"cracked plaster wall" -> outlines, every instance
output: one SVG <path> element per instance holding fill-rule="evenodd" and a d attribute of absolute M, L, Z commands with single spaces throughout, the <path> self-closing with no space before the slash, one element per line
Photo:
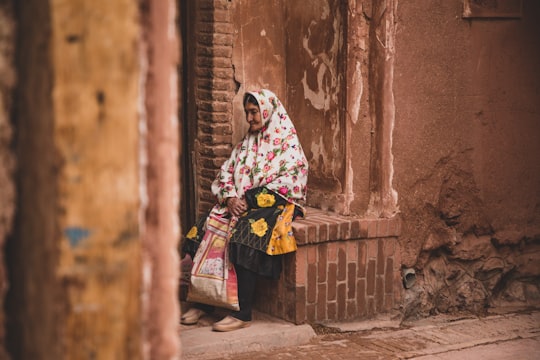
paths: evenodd
<path fill-rule="evenodd" d="M 470 310 L 480 312 L 492 305 L 527 305 L 540 303 L 540 165 L 538 161 L 540 150 L 540 104 L 538 100 L 540 51 L 536 34 L 540 33 L 540 3 L 525 0 L 522 19 L 461 19 L 461 1 L 423 3 L 404 1 L 399 4 L 395 72 L 396 126 L 394 131 L 395 183 L 400 199 L 399 204 L 404 226 L 400 240 L 404 267 L 416 267 L 419 277 L 417 285 L 406 292 L 406 314 L 413 315 L 447 311 Z"/>
<path fill-rule="evenodd" d="M 345 12 L 342 2 L 334 0 L 319 0 L 307 2 L 274 0 L 270 1 L 240 1 L 233 2 L 234 43 L 233 56 L 234 76 L 239 85 L 239 90 L 234 102 L 233 115 L 233 142 L 239 141 L 247 129 L 242 108 L 242 94 L 248 89 L 267 87 L 274 91 L 285 105 L 299 133 L 300 139 L 310 163 L 309 198 L 311 205 L 334 208 L 342 208 L 344 204 L 341 194 L 345 191 L 345 115 L 342 110 L 345 102 L 343 73 L 345 69 L 343 55 L 345 50 L 344 37 Z"/>

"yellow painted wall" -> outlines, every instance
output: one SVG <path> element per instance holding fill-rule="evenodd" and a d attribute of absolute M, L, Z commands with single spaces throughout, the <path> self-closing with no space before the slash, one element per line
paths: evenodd
<path fill-rule="evenodd" d="M 51 2 L 52 47 L 54 135 L 59 167 L 58 180 L 58 219 L 61 239 L 60 262 L 56 273 L 63 281 L 67 295 L 65 334 L 65 359 L 137 359 L 140 355 L 140 290 L 139 191 L 138 135 L 140 66 L 139 61 L 140 26 L 138 19 L 138 3 L 130 0 L 76 0 L 68 1 L 56 0 Z"/>

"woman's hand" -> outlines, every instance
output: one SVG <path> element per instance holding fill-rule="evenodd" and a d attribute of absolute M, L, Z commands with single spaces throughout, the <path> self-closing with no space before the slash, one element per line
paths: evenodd
<path fill-rule="evenodd" d="M 226 203 L 230 213 L 235 216 L 238 217 L 242 215 L 248 209 L 247 202 L 243 199 L 232 197 L 227 199 Z"/>

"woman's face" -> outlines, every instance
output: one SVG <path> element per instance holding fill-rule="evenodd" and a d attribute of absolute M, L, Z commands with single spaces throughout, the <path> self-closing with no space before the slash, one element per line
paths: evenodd
<path fill-rule="evenodd" d="M 256 105 L 249 102 L 247 102 L 245 106 L 246 121 L 250 124 L 249 132 L 252 132 L 251 133 L 259 131 L 263 127 L 261 115 L 260 111 L 259 106 Z"/>

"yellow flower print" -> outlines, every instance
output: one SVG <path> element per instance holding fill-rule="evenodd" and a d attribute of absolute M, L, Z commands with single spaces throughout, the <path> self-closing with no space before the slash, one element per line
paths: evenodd
<path fill-rule="evenodd" d="M 265 235 L 268 229 L 268 225 L 264 218 L 262 218 L 258 220 L 251 223 L 251 231 L 258 236 L 261 237 Z"/>
<path fill-rule="evenodd" d="M 274 195 L 265 193 L 262 193 L 257 196 L 257 203 L 259 207 L 269 207 L 273 206 L 276 200 Z"/>
<path fill-rule="evenodd" d="M 196 226 L 193 226 L 190 230 L 186 236 L 186 238 L 191 239 L 195 238 L 197 235 L 198 231 Z"/>
<path fill-rule="evenodd" d="M 225 241 L 223 240 L 218 238 L 217 240 L 216 238 L 212 244 L 212 246 L 216 249 L 223 249 L 225 246 Z"/>

